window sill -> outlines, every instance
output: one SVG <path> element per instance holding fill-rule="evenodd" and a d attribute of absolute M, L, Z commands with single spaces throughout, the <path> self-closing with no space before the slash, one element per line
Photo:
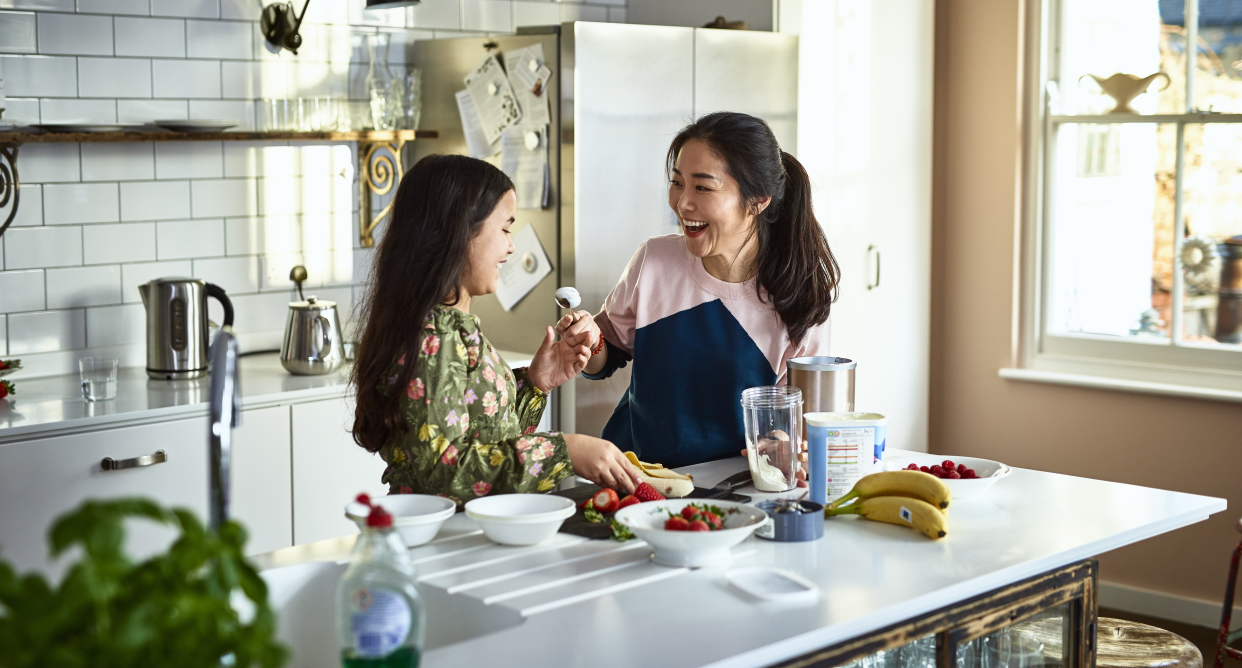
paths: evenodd
<path fill-rule="evenodd" d="M 999 377 L 1011 380 L 1066 385 L 1147 394 L 1152 394 L 1242 403 L 1242 391 L 1207 388 L 1085 375 L 1073 374 L 1061 372 L 1016 368 L 1001 368 L 998 372 Z"/>

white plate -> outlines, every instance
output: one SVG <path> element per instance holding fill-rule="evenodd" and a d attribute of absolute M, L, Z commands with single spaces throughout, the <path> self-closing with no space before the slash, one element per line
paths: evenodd
<path fill-rule="evenodd" d="M 886 471 L 905 469 L 911 463 L 922 466 L 940 465 L 946 458 L 957 464 L 963 464 L 975 470 L 979 478 L 975 479 L 942 479 L 951 492 L 953 502 L 984 495 L 996 482 L 1010 475 L 1013 469 L 1001 463 L 985 459 L 947 455 L 912 454 L 887 458 L 882 462 Z"/>
<path fill-rule="evenodd" d="M 185 120 L 168 119 L 153 121 L 153 124 L 177 132 L 219 132 L 238 125 L 239 119 L 195 119 Z"/>
<path fill-rule="evenodd" d="M 141 124 L 36 124 L 31 126 L 48 132 L 111 132 L 138 131 L 144 126 Z"/>
<path fill-rule="evenodd" d="M 653 560 L 659 564 L 678 567 L 699 567 L 728 562 L 731 558 L 730 548 L 747 539 L 767 518 L 766 512 L 745 504 L 713 499 L 672 499 L 635 504 L 617 511 L 614 517 L 617 521 L 631 529 L 638 538 L 650 544 L 654 549 Z M 666 531 L 663 527 L 670 513 L 679 514 L 684 507 L 692 503 L 718 507 L 726 513 L 731 510 L 738 511 L 724 516 L 724 529 L 704 532 Z"/>
<path fill-rule="evenodd" d="M 740 590 L 759 599 L 786 602 L 798 602 L 811 601 L 818 597 L 818 586 L 796 574 L 782 569 L 766 567 L 745 567 L 732 569 L 725 574 L 725 578 L 734 586 Z"/>

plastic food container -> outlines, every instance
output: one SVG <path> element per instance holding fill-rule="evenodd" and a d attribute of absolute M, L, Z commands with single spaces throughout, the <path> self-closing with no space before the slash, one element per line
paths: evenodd
<path fill-rule="evenodd" d="M 777 493 L 795 489 L 798 465 L 799 437 L 802 433 L 802 393 L 799 388 L 784 386 L 764 386 L 744 390 L 741 397 L 748 452 L 748 462 L 754 486 L 760 492 Z"/>
<path fill-rule="evenodd" d="M 806 413 L 808 450 L 810 501 L 826 504 L 846 494 L 860 478 L 881 470 L 883 455 L 886 444 L 887 418 L 879 413 L 840 412 L 836 413 Z"/>
<path fill-rule="evenodd" d="M 776 501 L 766 501 L 755 504 L 755 507 L 765 512 L 770 519 L 756 531 L 756 536 L 779 542 L 804 542 L 817 540 L 823 537 L 825 519 L 822 504 L 806 501 L 798 502 L 809 512 L 778 512 L 780 503 Z"/>

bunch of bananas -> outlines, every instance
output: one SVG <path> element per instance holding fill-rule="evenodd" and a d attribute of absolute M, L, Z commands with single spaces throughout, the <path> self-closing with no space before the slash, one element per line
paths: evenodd
<path fill-rule="evenodd" d="M 946 511 L 951 502 L 951 492 L 941 480 L 930 474 L 912 470 L 898 470 L 871 474 L 860 479 L 850 492 L 831 503 L 825 509 L 825 516 L 856 514 L 870 520 L 879 521 L 910 527 L 933 539 L 943 538 L 947 533 Z"/>

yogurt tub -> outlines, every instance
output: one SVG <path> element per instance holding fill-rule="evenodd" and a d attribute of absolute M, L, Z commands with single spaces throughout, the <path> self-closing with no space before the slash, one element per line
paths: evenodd
<path fill-rule="evenodd" d="M 887 419 L 883 414 L 858 412 L 840 412 L 836 413 L 804 413 L 808 445 L 810 500 L 822 504 L 830 503 L 848 492 L 859 479 L 871 473 L 882 470 L 883 455 L 886 444 Z"/>

